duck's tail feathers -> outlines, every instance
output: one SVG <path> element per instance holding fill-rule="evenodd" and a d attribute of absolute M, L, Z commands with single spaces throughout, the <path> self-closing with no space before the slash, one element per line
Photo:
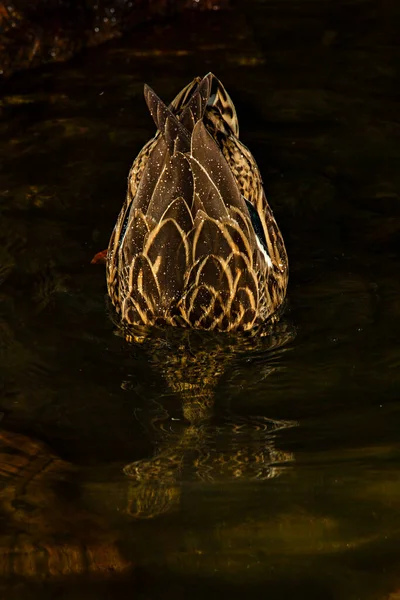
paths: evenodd
<path fill-rule="evenodd" d="M 180 122 L 176 116 L 147 84 L 144 85 L 144 96 L 151 115 L 157 128 L 160 132 L 166 143 L 166 144 L 171 157 L 178 151 L 183 152 L 187 152 L 190 147 L 190 134 L 184 125 Z"/>
<path fill-rule="evenodd" d="M 232 132 L 237 137 L 239 137 L 239 125 L 236 110 L 231 98 L 225 88 L 215 75 L 212 75 L 212 83 L 210 96 L 207 105 L 212 111 Z"/>
<path fill-rule="evenodd" d="M 212 74 L 210 73 L 201 80 L 193 90 L 190 98 L 189 98 L 180 115 L 180 120 L 189 131 L 192 132 L 194 127 L 198 121 L 202 120 L 209 101 L 211 91 L 212 79 Z"/>

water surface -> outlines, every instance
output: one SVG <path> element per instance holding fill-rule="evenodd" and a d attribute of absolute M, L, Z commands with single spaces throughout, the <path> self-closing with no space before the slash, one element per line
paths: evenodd
<path fill-rule="evenodd" d="M 397 73 L 400 56 L 396 24 L 400 10 L 390 1 L 381 10 L 368 2 L 286 2 L 248 2 L 230 12 L 182 17 L 173 23 L 159 23 L 80 56 L 69 63 L 18 74 L 4 84 L 1 98 L 0 145 L 0 380 L 2 492 L 1 505 L 0 566 L 2 592 L 7 599 L 82 598 L 199 598 L 227 595 L 233 598 L 383 599 L 399 597 L 400 407 L 400 278 L 400 177 Z M 238 347 L 227 341 L 194 340 L 198 359 L 189 370 L 187 386 L 172 342 L 152 357 L 142 347 L 130 347 L 117 333 L 106 309 L 104 269 L 89 262 L 94 254 L 105 247 L 124 197 L 127 174 L 132 160 L 154 130 L 141 93 L 145 80 L 167 101 L 193 77 L 211 70 L 220 77 L 237 105 L 243 141 L 253 150 L 262 171 L 265 187 L 284 236 L 290 259 L 289 304 L 282 323 L 271 340 Z"/>

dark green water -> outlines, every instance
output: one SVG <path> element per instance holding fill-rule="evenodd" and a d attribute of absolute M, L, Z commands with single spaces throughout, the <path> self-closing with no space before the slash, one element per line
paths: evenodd
<path fill-rule="evenodd" d="M 1 424 L 0 571 L 4 599 L 85 599 L 246 597 L 279 599 L 394 600 L 400 597 L 400 318 L 400 160 L 398 7 L 394 3 L 286 1 L 280 2 L 248 2 L 230 12 L 196 16 L 157 25 L 80 56 L 68 63 L 17 75 L 3 85 L 0 101 L 0 409 L 5 413 Z M 243 139 L 256 156 L 289 253 L 291 271 L 286 331 L 297 331 L 278 349 L 253 347 L 230 357 L 224 347 L 204 372 L 205 379 L 217 363 L 224 372 L 215 389 L 213 417 L 207 425 L 190 426 L 181 419 L 185 395 L 169 390 L 159 369 L 141 348 L 131 348 L 116 334 L 105 307 L 105 275 L 102 266 L 89 264 L 94 254 L 105 248 L 125 193 L 126 178 L 132 160 L 154 130 L 141 93 L 145 80 L 167 101 L 196 75 L 211 70 L 221 78 L 237 106 Z M 142 480 L 125 475 L 122 468 L 133 463 Z"/>

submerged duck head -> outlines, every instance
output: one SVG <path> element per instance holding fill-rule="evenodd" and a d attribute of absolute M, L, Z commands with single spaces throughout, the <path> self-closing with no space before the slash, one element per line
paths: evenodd
<path fill-rule="evenodd" d="M 145 86 L 144 95 L 157 129 L 156 135 L 145 145 L 133 163 L 129 174 L 127 195 L 110 240 L 107 256 L 107 284 L 111 300 L 124 325 L 170 325 L 221 331 L 248 330 L 264 321 L 278 309 L 285 297 L 288 277 L 288 261 L 283 240 L 263 190 L 261 177 L 252 153 L 238 140 L 239 128 L 235 107 L 221 82 L 211 73 L 202 78 L 196 78 L 180 92 L 169 106 L 165 105 L 150 87 Z"/>

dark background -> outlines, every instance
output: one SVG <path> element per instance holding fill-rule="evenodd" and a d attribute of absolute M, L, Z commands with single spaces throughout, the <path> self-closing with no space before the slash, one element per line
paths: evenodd
<path fill-rule="evenodd" d="M 160 11 L 161 3 L 149 3 L 148 12 L 132 13 L 128 32 L 118 16 L 110 41 L 91 49 L 84 17 L 81 29 L 70 26 L 77 13 L 56 11 L 40 35 L 53 42 L 55 17 L 66 52 L 47 65 L 40 42 L 33 61 L 5 51 L 0 104 L 0 405 L 3 412 L 0 569 L 5 598 L 156 598 L 221 596 L 264 598 L 395 599 L 399 592 L 398 532 L 399 504 L 399 296 L 400 190 L 399 123 L 399 6 L 397 2 L 285 0 L 239 2 L 198 11 L 183 3 Z M 178 418 L 184 400 L 165 386 L 166 367 L 116 336 L 105 305 L 105 270 L 89 263 L 95 253 L 105 248 L 125 194 L 127 174 L 135 155 L 155 131 L 142 96 L 145 81 L 167 102 L 195 76 L 211 70 L 222 80 L 237 107 L 242 139 L 253 152 L 262 171 L 266 192 L 283 234 L 290 259 L 289 305 L 285 318 L 296 334 L 276 352 L 256 346 L 236 355 L 222 345 L 223 374 L 214 391 L 215 423 L 200 434 L 174 425 L 166 416 L 167 434 L 159 427 L 160 413 Z M 146 480 L 142 487 L 121 472 L 128 462 L 148 466 L 158 451 L 163 458 L 180 455 L 186 468 L 166 479 L 167 467 L 161 468 L 158 481 Z M 293 423 L 271 435 L 255 428 L 255 417 Z M 271 469 L 271 477 L 255 481 L 243 456 L 253 465 L 261 457 Z M 223 458 L 231 460 L 241 450 L 236 477 L 219 474 Z M 198 478 L 194 460 L 208 452 L 209 478 Z M 12 42 L 26 58 L 25 48 L 8 28 L 0 43 L 9 49 Z M 247 423 L 243 437 L 237 437 L 237 423 Z M 137 518 L 146 505 L 153 518 Z M 38 16 L 32 8 L 29 24 Z"/>

